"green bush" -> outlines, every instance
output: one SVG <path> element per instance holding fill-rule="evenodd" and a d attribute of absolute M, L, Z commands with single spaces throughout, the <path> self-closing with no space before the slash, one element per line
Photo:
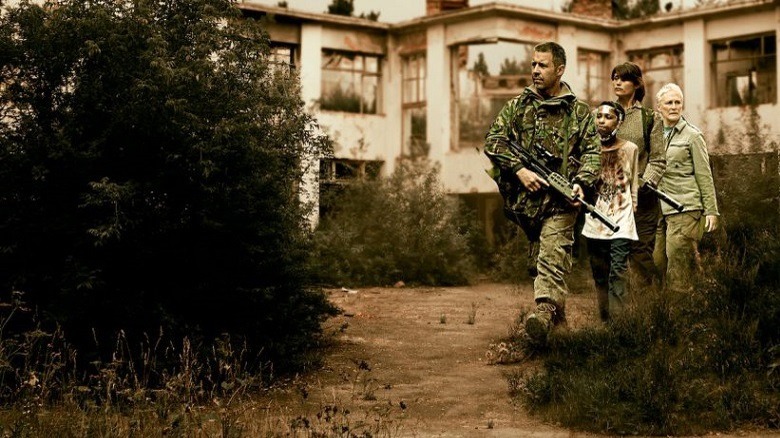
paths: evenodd
<path fill-rule="evenodd" d="M 240 11 L 229 0 L 201 0 L 158 2 L 122 0 L 62 0 L 54 8 L 25 1 L 0 14 L 0 84 L 0 177 L 0 300 L 19 290 L 39 313 L 44 328 L 50 331 L 59 323 L 85 363 L 111 357 L 114 337 L 123 330 L 131 345 L 137 345 L 148 335 L 163 331 L 169 340 L 189 336 L 194 345 L 209 345 L 208 340 L 226 333 L 246 341 L 249 350 L 274 363 L 278 372 L 306 364 L 307 350 L 317 344 L 321 321 L 337 311 L 315 287 L 308 269 L 308 228 L 296 188 L 302 179 L 301 159 L 327 150 L 327 142 L 317 134 L 300 98 L 298 77 L 275 68 L 269 60 L 269 38 L 258 22 L 240 17 Z"/>
<path fill-rule="evenodd" d="M 711 157 L 719 206 L 722 216 L 722 221 L 730 227 L 741 227 L 745 226 L 760 227 L 772 218 L 777 218 L 780 207 L 780 173 L 778 172 L 780 156 L 775 146 L 775 152 L 753 153 L 737 155 L 721 155 Z"/>
<path fill-rule="evenodd" d="M 0 437 L 37 437 L 41 436 L 84 437 L 98 436 L 127 437 L 131 436 L 152 437 L 168 436 L 271 437 L 329 436 L 372 437 L 397 436 L 402 426 L 405 406 L 344 404 L 336 396 L 326 404 L 309 399 L 310 379 L 275 379 L 274 385 L 267 385 L 270 377 L 257 368 L 248 346 L 224 335 L 198 346 L 188 337 L 175 340 L 160 333 L 134 346 L 121 331 L 109 347 L 113 349 L 111 360 L 79 364 L 76 358 L 78 353 L 65 339 L 63 331 L 45 332 L 37 326 L 32 309 L 24 303 L 24 295 L 16 292 L 8 303 L 0 297 Z M 373 381 L 367 370 L 355 368 L 353 376 L 342 376 L 353 383 Z M 10 325 L 30 325 L 30 329 L 22 333 L 9 334 L 7 330 Z"/>
<path fill-rule="evenodd" d="M 705 255 L 706 276 L 702 275 L 691 295 L 676 296 L 664 291 L 644 290 L 638 304 L 608 326 L 554 334 L 547 350 L 543 352 L 544 368 L 541 372 L 514 378 L 516 394 L 536 413 L 570 427 L 602 433 L 664 435 L 697 434 L 715 430 L 726 431 L 741 427 L 780 428 L 780 317 L 780 239 L 780 227 L 774 225 L 768 228 L 731 230 L 721 249 Z"/>
<path fill-rule="evenodd" d="M 475 272 L 475 262 L 469 247 L 469 242 L 474 242 L 476 230 L 470 225 L 470 216 L 460 210 L 454 199 L 444 193 L 438 179 L 438 168 L 424 161 L 401 161 L 394 173 L 387 179 L 357 182 L 349 186 L 333 200 L 332 210 L 322 220 L 315 234 L 317 268 L 323 283 L 334 285 L 362 286 L 369 285 L 390 285 L 400 281 L 412 284 L 451 285 L 468 283 Z"/>
<path fill-rule="evenodd" d="M 496 248 L 489 255 L 490 265 L 485 267 L 487 275 L 494 281 L 516 283 L 529 280 L 529 243 L 522 230 L 514 223 L 506 221 L 501 228 L 502 233 L 497 236 Z"/>

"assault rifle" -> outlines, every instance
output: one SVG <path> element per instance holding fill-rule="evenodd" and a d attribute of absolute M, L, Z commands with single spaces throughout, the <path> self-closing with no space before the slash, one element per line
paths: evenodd
<path fill-rule="evenodd" d="M 613 232 L 617 232 L 620 228 L 612 220 L 583 199 L 579 196 L 573 194 L 573 187 L 563 175 L 550 169 L 550 163 L 561 160 L 538 144 L 533 145 L 534 150 L 542 159 L 538 158 L 534 154 L 519 145 L 513 141 L 509 141 L 509 147 L 521 160 L 524 166 L 535 173 L 548 182 L 549 186 L 565 198 L 568 202 L 579 202 L 589 214 L 601 222 Z"/>
<path fill-rule="evenodd" d="M 640 178 L 640 183 L 645 187 L 655 194 L 661 200 L 679 212 L 682 212 L 683 208 L 682 204 L 664 192 Z"/>

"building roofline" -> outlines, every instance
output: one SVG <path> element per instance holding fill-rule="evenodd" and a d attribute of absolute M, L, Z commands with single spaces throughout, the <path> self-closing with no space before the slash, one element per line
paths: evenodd
<path fill-rule="evenodd" d="M 414 27 L 423 25 L 466 21 L 477 16 L 491 16 L 491 15 L 524 17 L 548 22 L 583 25 L 587 27 L 602 27 L 616 24 L 617 20 L 600 18 L 557 11 L 533 8 L 499 2 L 492 2 L 462 9 L 448 11 L 429 16 L 418 17 L 391 25 L 393 30 L 409 27 Z"/>
<path fill-rule="evenodd" d="M 406 32 L 436 24 L 460 22 L 480 17 L 500 16 L 505 17 L 519 17 L 538 20 L 550 23 L 571 24 L 587 28 L 605 30 L 624 30 L 640 24 L 654 26 L 662 26 L 695 18 L 709 18 L 728 15 L 735 12 L 749 9 L 770 10 L 775 6 L 780 5 L 780 0 L 736 0 L 724 5 L 701 6 L 677 12 L 661 13 L 651 17 L 623 21 L 528 7 L 498 2 L 493 2 L 457 10 L 448 11 L 429 16 L 423 16 L 396 23 L 388 23 L 369 20 L 364 18 L 344 16 L 326 13 L 316 13 L 256 3 L 251 0 L 241 0 L 237 5 L 240 10 L 264 14 L 270 17 L 277 16 L 288 17 L 307 22 L 316 22 L 347 27 L 360 27 L 367 30 L 397 32 Z"/>
<path fill-rule="evenodd" d="M 392 24 L 356 17 L 347 16 L 325 13 L 317 13 L 256 3 L 250 0 L 242 0 L 236 4 L 240 10 L 261 13 L 270 17 L 277 16 L 281 16 L 295 18 L 308 22 L 323 22 L 339 26 L 360 27 L 376 30 L 389 30 Z"/>
<path fill-rule="evenodd" d="M 676 12 L 661 13 L 654 16 L 626 21 L 619 21 L 616 28 L 622 30 L 639 24 L 646 25 L 659 25 L 659 26 L 682 21 L 686 21 L 693 18 L 714 18 L 720 16 L 726 16 L 738 11 L 753 9 L 757 11 L 770 10 L 774 7 L 780 5 L 780 0 L 737 0 L 721 5 L 710 5 L 700 6 Z"/>

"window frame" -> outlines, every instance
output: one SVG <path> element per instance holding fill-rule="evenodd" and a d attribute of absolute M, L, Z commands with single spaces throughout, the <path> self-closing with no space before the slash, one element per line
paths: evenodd
<path fill-rule="evenodd" d="M 597 106 L 601 101 L 610 100 L 611 93 L 610 62 L 610 53 L 608 52 L 584 48 L 578 48 L 577 53 L 578 69 L 582 68 L 583 64 L 582 60 L 584 56 L 588 56 L 588 61 L 590 61 L 590 55 L 598 55 L 601 70 L 604 74 L 595 76 L 598 84 L 596 92 L 588 96 L 591 84 L 590 80 L 591 64 L 587 62 L 586 78 L 582 78 L 581 74 L 578 70 L 578 76 L 585 81 L 584 95 L 582 99 L 592 106 Z"/>
<path fill-rule="evenodd" d="M 777 58 L 776 32 L 772 31 L 743 35 L 707 41 L 711 51 L 710 71 L 712 80 L 710 108 L 723 108 L 770 104 L 778 104 L 778 90 L 774 86 L 774 95 L 769 100 L 758 102 L 756 92 L 759 72 L 773 73 L 772 84 L 776 83 L 778 71 L 776 66 Z M 730 90 L 729 79 L 736 79 L 747 76 L 749 93 L 747 97 L 747 103 L 740 97 L 743 102 L 738 104 L 730 103 L 730 96 L 721 94 Z M 759 39 L 759 54 L 732 58 L 732 44 L 736 42 L 746 42 L 755 39 Z M 735 72 L 724 72 L 719 76 L 718 65 L 748 61 L 752 64 L 749 69 Z M 717 45 L 726 45 L 728 58 L 717 60 Z M 766 41 L 775 40 L 774 53 L 768 54 L 766 46 Z M 773 67 L 758 71 L 757 66 L 761 64 L 760 60 L 767 60 L 766 64 Z M 721 85 L 720 76 L 725 76 L 725 82 Z M 732 74 L 734 73 L 746 73 L 744 74 Z"/>
<path fill-rule="evenodd" d="M 450 150 L 455 152 L 471 150 L 475 147 L 481 147 L 484 141 L 484 134 L 490 127 L 497 113 L 509 100 L 522 93 L 525 88 L 531 84 L 530 64 L 534 46 L 539 43 L 516 39 L 502 38 L 486 38 L 478 40 L 460 42 L 448 46 L 450 50 L 451 58 L 450 68 L 451 78 L 451 111 L 452 117 Z M 506 50 L 500 53 L 509 53 L 498 66 L 498 72 L 484 76 L 469 64 L 469 52 L 475 46 L 486 46 L 500 44 L 517 45 L 516 51 Z M 467 111 L 475 109 L 478 117 L 490 120 L 480 131 L 478 137 L 464 137 L 464 120 L 474 122 L 471 118 L 461 119 L 464 104 L 468 104 Z M 461 89 L 461 72 L 465 72 L 467 80 L 473 81 L 475 92 L 478 88 L 482 92 L 470 96 Z M 503 61 L 518 62 L 513 65 L 527 71 L 516 74 L 502 74 Z M 524 47 L 529 59 L 518 59 L 515 53 L 521 55 Z M 501 104 L 496 106 L 498 111 L 494 111 L 495 100 Z M 485 111 L 489 114 L 495 112 L 496 114 L 480 116 Z M 485 99 L 489 105 L 483 105 Z M 473 131 L 474 125 L 468 130 Z"/>
<path fill-rule="evenodd" d="M 684 88 L 684 77 L 685 57 L 684 46 L 681 42 L 680 44 L 669 45 L 645 49 L 628 51 L 626 54 L 629 61 L 638 64 L 642 71 L 645 84 L 645 90 L 646 94 L 643 100 L 648 107 L 655 107 L 655 94 L 665 83 L 654 84 L 650 81 L 648 81 L 648 77 L 652 78 L 655 72 L 667 71 L 671 72 L 671 80 L 668 82 L 674 82 L 682 88 Z M 668 54 L 673 61 L 672 65 L 660 67 L 650 67 L 653 57 L 661 54 Z M 638 62 L 637 57 L 640 57 L 641 62 Z"/>
<path fill-rule="evenodd" d="M 427 75 L 427 52 L 421 51 L 401 55 L 401 76 L 402 88 L 401 92 L 402 126 L 402 156 L 414 156 L 427 155 L 427 89 L 426 85 Z M 410 100 L 406 98 L 410 95 L 407 91 L 410 85 L 415 89 Z M 422 128 L 422 132 L 415 133 L 415 127 Z"/>
<path fill-rule="evenodd" d="M 299 52 L 298 45 L 293 44 L 276 42 L 272 41 L 270 44 L 269 63 L 276 68 L 282 70 L 285 66 L 290 73 L 298 69 L 298 56 Z M 280 49 L 289 50 L 289 55 L 284 55 L 277 52 Z"/>
<path fill-rule="evenodd" d="M 381 115 L 382 95 L 382 78 L 383 56 L 378 54 L 358 52 L 337 49 L 323 48 L 321 52 L 321 70 L 322 74 L 320 100 L 320 110 L 367 115 Z M 336 108 L 325 104 L 326 100 L 325 93 L 328 92 L 326 84 L 326 72 L 348 73 L 351 79 L 350 85 L 358 90 L 353 92 L 358 98 L 357 111 L 341 108 Z M 365 84 L 367 78 L 373 78 L 376 82 L 376 88 L 373 111 L 364 107 L 366 103 Z M 328 67 L 329 60 L 335 55 L 350 59 L 352 68 L 337 67 Z M 368 69 L 368 59 L 375 60 L 376 72 Z M 344 92 L 339 85 L 339 93 Z M 356 69 L 355 64 L 363 66 Z M 355 61 L 359 58 L 360 62 Z"/>
<path fill-rule="evenodd" d="M 408 108 L 425 107 L 427 100 L 427 91 L 426 87 L 427 69 L 426 63 L 427 61 L 427 53 L 423 51 L 410 54 L 401 55 L 402 102 L 402 108 Z M 415 91 L 414 95 L 417 96 L 417 100 L 407 100 L 407 89 L 409 83 L 413 84 Z M 409 60 L 414 60 L 416 67 L 413 75 L 407 76 L 406 73 L 411 70 L 407 68 Z"/>

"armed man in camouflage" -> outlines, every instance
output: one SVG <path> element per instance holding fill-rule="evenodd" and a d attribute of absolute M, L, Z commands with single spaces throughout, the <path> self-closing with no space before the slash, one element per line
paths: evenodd
<path fill-rule="evenodd" d="M 547 188 L 549 184 L 537 174 L 523 166 L 520 158 L 513 152 L 509 142 L 515 142 L 521 147 L 532 151 L 536 142 L 559 158 L 556 170 L 573 182 L 573 194 L 583 196 L 583 188 L 590 188 L 596 181 L 600 166 L 600 145 L 589 106 L 576 98 L 568 84 L 561 81 L 566 65 L 565 50 L 555 42 L 547 42 L 535 46 L 532 61 L 532 84 L 505 105 L 488 131 L 484 151 L 494 166 L 490 171 L 504 198 L 505 213 L 522 227 L 530 242 L 539 241 L 539 251 L 534 289 L 536 308 L 526 319 L 525 328 L 528 335 L 535 343 L 544 344 L 553 325 L 565 323 L 565 300 L 568 290 L 565 278 L 571 270 L 574 229 L 578 207 Z"/>

